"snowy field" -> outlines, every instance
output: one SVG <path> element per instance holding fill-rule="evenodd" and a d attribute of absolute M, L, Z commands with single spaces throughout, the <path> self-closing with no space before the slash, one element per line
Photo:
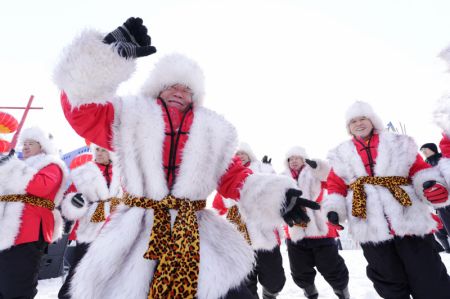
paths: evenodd
<path fill-rule="evenodd" d="M 349 290 L 353 299 L 369 299 L 380 298 L 376 293 L 372 286 L 372 283 L 366 278 L 365 271 L 366 263 L 361 250 L 344 250 L 339 252 L 345 260 L 350 273 Z M 283 261 L 287 279 L 286 285 L 278 297 L 280 299 L 305 298 L 302 291 L 295 285 L 290 276 L 287 252 L 285 246 L 282 246 Z M 54 278 L 56 279 L 41 280 L 39 282 L 37 299 L 44 299 L 57 298 L 57 294 L 62 282 L 62 278 Z M 324 280 L 319 273 L 316 277 L 316 284 L 319 291 L 319 298 L 330 298 L 328 299 L 337 298 L 331 288 Z M 441 256 L 447 268 L 450 269 L 450 254 L 442 253 Z M 132 298 L 125 298 L 128 299 L 134 299 Z"/>

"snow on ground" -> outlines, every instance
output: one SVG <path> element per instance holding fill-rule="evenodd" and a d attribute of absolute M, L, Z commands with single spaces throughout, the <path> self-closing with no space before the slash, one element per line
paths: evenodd
<path fill-rule="evenodd" d="M 349 288 L 352 298 L 357 299 L 371 299 L 380 298 L 373 288 L 372 284 L 366 276 L 365 272 L 365 268 L 367 264 L 361 250 L 344 250 L 339 252 L 345 260 L 350 273 L 350 277 Z M 278 297 L 280 299 L 304 298 L 303 293 L 300 288 L 297 287 L 291 279 L 287 254 L 286 247 L 282 245 L 282 250 L 284 267 L 287 278 L 286 285 Z M 44 280 L 39 281 L 37 299 L 52 299 L 57 298 L 57 294 L 59 289 L 62 284 L 62 278 L 56 278 L 52 279 Z M 316 279 L 316 284 L 319 291 L 319 298 L 324 299 L 328 298 L 333 299 L 337 298 L 334 294 L 331 287 L 326 283 L 320 274 L 317 274 Z M 441 257 L 447 268 L 450 269 L 450 254 L 442 253 Z M 133 299 L 131 298 L 122 298 L 125 299 Z"/>

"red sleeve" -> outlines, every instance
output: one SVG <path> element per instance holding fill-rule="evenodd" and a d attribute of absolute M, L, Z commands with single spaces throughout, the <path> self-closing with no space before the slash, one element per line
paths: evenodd
<path fill-rule="evenodd" d="M 220 215 L 224 215 L 227 211 L 228 210 L 225 206 L 223 201 L 223 197 L 218 193 L 216 193 L 216 194 L 213 201 L 212 206 L 214 209 L 218 210 L 218 211 Z"/>
<path fill-rule="evenodd" d="M 413 164 L 410 169 L 409 173 L 409 177 L 410 177 L 414 176 L 417 172 L 424 169 L 431 168 L 431 165 L 430 165 L 424 161 L 422 157 L 418 154 L 417 154 L 415 162 Z"/>
<path fill-rule="evenodd" d="M 35 196 L 49 199 L 53 200 L 61 184 L 62 180 L 62 172 L 60 168 L 55 164 L 50 164 L 37 172 L 29 183 L 26 189 L 27 193 Z"/>
<path fill-rule="evenodd" d="M 439 144 L 440 149 L 443 157 L 448 158 L 450 158 L 450 138 L 444 134 L 443 133 L 443 137 L 441 140 Z"/>
<path fill-rule="evenodd" d="M 252 171 L 248 168 L 242 165 L 241 161 L 238 157 L 234 157 L 226 172 L 220 180 L 217 190 L 223 197 L 238 200 L 240 199 L 240 191 L 247 177 L 252 174 Z"/>
<path fill-rule="evenodd" d="M 336 193 L 345 197 L 347 194 L 348 187 L 342 178 L 337 175 L 332 168 L 328 176 L 326 186 L 329 195 L 330 194 Z"/>
<path fill-rule="evenodd" d="M 61 103 L 64 114 L 67 120 L 77 134 L 98 145 L 109 150 L 112 150 L 111 140 L 112 134 L 112 125 L 114 118 L 114 106 L 109 102 L 103 105 L 97 104 L 87 104 L 73 109 L 68 100 L 68 97 L 63 90 L 61 93 Z"/>

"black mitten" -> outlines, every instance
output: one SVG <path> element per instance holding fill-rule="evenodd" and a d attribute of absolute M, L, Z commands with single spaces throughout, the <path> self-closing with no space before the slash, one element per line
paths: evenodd
<path fill-rule="evenodd" d="M 271 164 L 272 159 L 270 158 L 266 155 L 262 158 L 262 163 L 269 164 Z"/>
<path fill-rule="evenodd" d="M 82 194 L 81 193 L 77 193 L 72 197 L 71 201 L 74 206 L 78 208 L 82 208 L 84 206 L 85 202 L 85 200 Z"/>
<path fill-rule="evenodd" d="M 106 35 L 103 41 L 108 44 L 112 44 L 115 43 L 115 48 L 119 55 L 126 58 L 136 58 L 150 55 L 156 52 L 156 48 L 151 45 L 151 39 L 147 32 L 147 28 L 144 26 L 141 18 L 137 18 L 131 17 L 120 27 Z"/>
<path fill-rule="evenodd" d="M 338 213 L 334 211 L 331 211 L 327 213 L 327 217 L 329 222 L 335 226 L 336 226 L 341 230 L 345 228 L 343 226 L 339 224 L 339 217 Z"/>
<path fill-rule="evenodd" d="M 320 209 L 320 205 L 316 202 L 299 197 L 303 194 L 300 190 L 296 189 L 289 189 L 286 193 L 286 203 L 285 207 L 282 211 L 282 215 L 285 222 L 291 227 L 296 224 L 304 223 L 308 223 L 310 220 L 306 212 L 306 207 L 311 209 L 316 210 Z"/>
<path fill-rule="evenodd" d="M 317 168 L 317 162 L 312 160 L 306 159 L 305 158 L 305 163 L 309 165 L 310 167 L 314 169 Z"/>
<path fill-rule="evenodd" d="M 8 155 L 5 156 L 0 158 L 0 165 L 4 164 L 5 163 L 11 159 L 14 155 L 15 154 L 15 150 L 13 149 L 11 149 Z"/>

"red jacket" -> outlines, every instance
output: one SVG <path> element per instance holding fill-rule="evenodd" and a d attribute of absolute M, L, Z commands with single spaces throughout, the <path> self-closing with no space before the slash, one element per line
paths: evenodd
<path fill-rule="evenodd" d="M 22 220 L 19 232 L 15 241 L 15 245 L 37 241 L 39 237 L 40 226 L 42 226 L 43 235 L 46 242 L 51 243 L 54 229 L 54 219 L 52 211 L 45 208 L 34 206 L 26 203 L 22 215 Z M 54 201 L 57 193 L 61 186 L 63 174 L 59 166 L 55 164 L 50 164 L 36 173 L 29 183 L 26 189 L 27 194 L 28 194 Z"/>

